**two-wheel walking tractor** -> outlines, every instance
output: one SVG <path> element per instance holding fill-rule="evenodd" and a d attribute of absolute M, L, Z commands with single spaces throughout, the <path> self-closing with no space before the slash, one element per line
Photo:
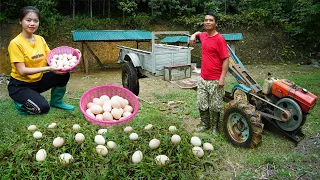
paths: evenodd
<path fill-rule="evenodd" d="M 242 63 L 228 45 L 230 57 L 229 69 L 228 70 L 235 78 L 237 80 L 238 84 L 233 87 L 232 92 L 226 92 L 225 99 L 227 103 L 224 109 L 223 122 L 223 126 L 225 134 L 230 142 L 236 146 L 247 147 L 254 147 L 261 143 L 262 137 L 261 137 L 264 126 L 264 124 L 268 124 L 273 130 L 276 130 L 295 142 L 298 142 L 304 138 L 301 128 L 304 124 L 310 110 L 314 108 L 318 97 L 312 93 L 305 89 L 286 79 L 278 79 L 271 77 L 268 73 L 268 78 L 265 79 L 262 87 L 250 76 Z"/>

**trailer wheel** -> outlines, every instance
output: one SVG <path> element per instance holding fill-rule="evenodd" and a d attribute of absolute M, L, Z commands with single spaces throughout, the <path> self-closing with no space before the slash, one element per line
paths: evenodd
<path fill-rule="evenodd" d="M 254 106 L 250 104 L 241 102 L 237 102 L 236 100 L 231 100 L 225 107 L 224 111 L 225 111 L 223 119 L 224 132 L 228 140 L 234 145 L 246 148 L 251 148 L 255 147 L 261 143 L 262 138 L 261 133 L 262 135 L 263 125 L 260 118 L 260 114 L 256 111 Z"/>
<path fill-rule="evenodd" d="M 129 90 L 135 94 L 137 97 L 139 93 L 139 82 L 137 72 L 131 61 L 125 61 L 122 66 L 122 83 L 123 87 Z"/>

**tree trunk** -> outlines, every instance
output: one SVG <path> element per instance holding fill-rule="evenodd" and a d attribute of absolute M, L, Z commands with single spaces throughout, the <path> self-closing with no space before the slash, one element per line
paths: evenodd
<path fill-rule="evenodd" d="M 108 0 L 108 18 L 110 18 L 111 14 L 110 9 L 111 11 L 111 0 Z"/>
<path fill-rule="evenodd" d="M 90 0 L 90 16 L 92 19 L 92 0 Z"/>
<path fill-rule="evenodd" d="M 102 10 L 103 12 L 103 18 L 105 14 L 105 0 L 103 0 Z"/>
<path fill-rule="evenodd" d="M 73 0 L 72 4 L 73 10 L 73 16 L 72 16 L 74 21 L 75 17 L 75 0 Z"/>

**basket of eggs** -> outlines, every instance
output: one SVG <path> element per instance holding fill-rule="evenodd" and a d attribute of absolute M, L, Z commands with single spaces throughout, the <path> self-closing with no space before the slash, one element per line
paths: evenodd
<path fill-rule="evenodd" d="M 67 46 L 59 46 L 61 47 L 57 47 L 52 50 L 51 50 L 46 59 L 48 64 L 53 67 L 61 69 L 58 71 L 63 72 L 68 72 L 74 69 L 80 62 L 81 54 L 75 49 L 71 47 Z"/>
<path fill-rule="evenodd" d="M 137 113 L 140 105 L 137 97 L 130 91 L 122 87 L 113 85 L 103 85 L 97 86 L 92 88 L 88 90 L 81 96 L 79 105 L 80 109 L 84 116 L 86 120 L 94 124 L 97 124 L 101 126 L 108 126 L 125 123 L 132 120 Z"/>

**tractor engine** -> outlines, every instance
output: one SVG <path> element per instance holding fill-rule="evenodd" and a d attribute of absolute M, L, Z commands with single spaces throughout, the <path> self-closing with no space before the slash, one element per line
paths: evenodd
<path fill-rule="evenodd" d="M 265 79 L 262 90 L 263 93 L 267 95 L 271 94 L 279 98 L 279 99 L 286 98 L 290 98 L 295 100 L 299 105 L 304 113 L 308 113 L 310 111 L 309 110 L 313 109 L 315 105 L 318 98 L 317 96 L 303 88 L 286 79 L 281 79 L 267 78 L 269 79 Z"/>

